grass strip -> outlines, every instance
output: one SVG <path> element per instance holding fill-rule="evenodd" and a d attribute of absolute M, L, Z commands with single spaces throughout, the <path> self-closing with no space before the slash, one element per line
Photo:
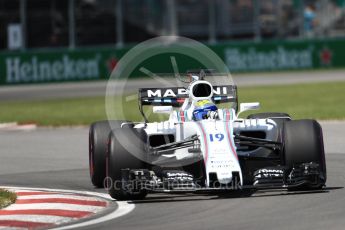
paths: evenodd
<path fill-rule="evenodd" d="M 240 102 L 261 102 L 261 109 L 253 112 L 285 112 L 290 114 L 294 119 L 309 118 L 323 120 L 341 120 L 345 119 L 345 108 L 344 104 L 345 94 L 345 82 L 331 82 L 327 83 L 315 83 L 288 85 L 272 86 L 240 87 L 238 91 Z M 83 125 L 87 125 L 95 121 L 107 119 L 105 108 L 105 101 L 104 97 L 88 97 L 84 98 L 59 99 L 40 101 L 0 102 L 0 123 L 17 121 L 23 123 L 36 123 L 42 126 Z M 124 119 L 136 121 L 142 121 L 138 108 L 137 100 L 128 101 L 120 97 L 116 99 L 116 104 L 115 108 L 120 108 L 121 102 L 124 109 L 124 114 L 115 111 L 118 119 Z M 250 111 L 241 116 L 245 116 L 254 111 Z M 151 116 L 151 118 L 157 118 L 157 116 Z"/>
<path fill-rule="evenodd" d="M 0 209 L 1 209 L 15 202 L 17 197 L 15 193 L 2 189 L 0 189 Z"/>

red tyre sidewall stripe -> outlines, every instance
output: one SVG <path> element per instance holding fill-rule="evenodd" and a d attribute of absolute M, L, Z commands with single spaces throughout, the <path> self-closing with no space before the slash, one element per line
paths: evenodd
<path fill-rule="evenodd" d="M 89 136 L 89 152 L 90 156 L 89 157 L 90 161 L 89 159 L 90 169 L 90 176 L 93 177 L 94 173 L 94 166 L 93 159 L 94 161 L 93 157 L 94 159 L 93 152 L 93 148 L 94 148 L 93 146 L 92 133 L 90 129 Z"/>
<path fill-rule="evenodd" d="M 105 158 L 106 162 L 105 168 L 106 172 L 105 173 L 106 177 L 104 182 L 103 180 L 103 184 L 106 189 L 111 189 L 109 188 L 113 186 L 111 183 L 110 185 L 108 184 L 113 182 L 109 181 L 110 180 L 109 169 L 110 150 L 111 146 L 111 141 L 109 137 L 108 137 L 107 141 L 106 154 L 106 160 Z"/>

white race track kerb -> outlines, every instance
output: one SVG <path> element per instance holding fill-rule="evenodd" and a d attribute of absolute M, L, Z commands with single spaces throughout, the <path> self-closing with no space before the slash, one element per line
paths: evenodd
<path fill-rule="evenodd" d="M 129 213 L 133 210 L 134 210 L 135 206 L 134 204 L 131 204 L 125 201 L 116 201 L 118 208 L 112 212 L 104 216 L 97 218 L 78 223 L 60 227 L 53 228 L 51 229 L 57 230 L 61 230 L 77 228 L 89 226 L 93 225 L 112 220 L 125 215 Z M 21 190 L 19 189 L 32 190 L 38 190 L 52 192 L 56 192 L 73 193 L 86 195 L 90 196 L 94 196 L 109 200 L 114 201 L 108 194 L 99 193 L 95 192 L 83 191 L 74 190 L 52 189 L 42 188 L 20 187 L 4 186 L 5 188 L 10 189 L 16 189 Z"/>

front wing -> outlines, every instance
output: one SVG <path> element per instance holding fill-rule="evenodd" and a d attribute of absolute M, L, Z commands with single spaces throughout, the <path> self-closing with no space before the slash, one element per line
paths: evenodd
<path fill-rule="evenodd" d="M 322 184 L 322 175 L 318 164 L 312 162 L 310 163 L 304 163 L 290 169 L 281 166 L 264 168 L 257 170 L 254 174 L 254 183 L 251 185 L 241 185 L 239 178 L 235 175 L 232 177 L 234 178 L 232 182 L 226 185 L 221 184 L 216 182 L 207 187 L 196 181 L 192 174 L 182 171 L 173 170 L 164 172 L 162 175 L 158 176 L 152 171 L 145 169 L 122 169 L 122 187 L 126 192 L 135 194 L 140 192 L 142 190 L 146 190 L 150 192 L 206 192 L 226 190 L 259 189 L 275 189 L 294 188 L 304 186 L 315 188 L 319 188 Z"/>

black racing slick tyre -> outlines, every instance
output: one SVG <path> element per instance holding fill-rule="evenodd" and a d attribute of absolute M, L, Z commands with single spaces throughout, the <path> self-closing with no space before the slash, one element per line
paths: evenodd
<path fill-rule="evenodd" d="M 94 123 L 90 126 L 89 133 L 89 168 L 90 176 L 92 184 L 96 187 L 102 188 L 104 186 L 103 184 L 106 174 L 106 167 L 105 169 L 106 164 L 105 159 L 106 161 L 106 156 L 107 142 L 109 134 L 112 128 L 120 128 L 122 123 L 127 121 L 100 121 Z"/>
<path fill-rule="evenodd" d="M 327 177 L 326 170 L 326 165 L 324 149 L 322 128 L 318 122 L 314 120 L 296 120 L 294 121 L 289 121 L 284 123 L 283 132 L 283 137 L 284 143 L 283 150 L 284 162 L 287 167 L 291 168 L 298 164 L 307 163 L 313 162 L 319 164 L 321 174 L 320 177 L 320 184 L 318 188 L 322 187 L 326 182 Z"/>
<path fill-rule="evenodd" d="M 107 158 L 107 183 L 106 187 L 111 197 L 117 200 L 137 200 L 144 199 L 147 194 L 147 191 L 143 189 L 135 193 L 131 193 L 125 190 L 123 185 L 122 169 L 146 169 L 147 165 L 144 161 L 144 157 L 146 156 L 145 145 L 146 139 L 146 135 L 143 129 L 138 129 L 127 127 L 129 128 L 115 129 L 110 133 L 109 138 Z"/>

